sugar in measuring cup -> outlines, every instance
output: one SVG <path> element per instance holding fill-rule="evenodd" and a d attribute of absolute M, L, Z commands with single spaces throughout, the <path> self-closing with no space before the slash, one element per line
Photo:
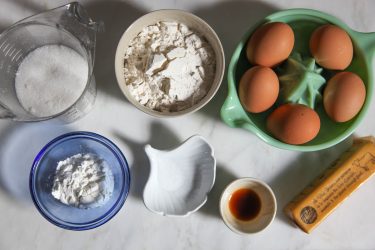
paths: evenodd
<path fill-rule="evenodd" d="M 37 121 L 56 118 L 65 122 L 72 122 L 87 113 L 93 105 L 96 94 L 96 86 L 93 72 L 96 37 L 96 32 L 101 28 L 102 24 L 93 22 L 79 3 L 75 2 L 23 19 L 10 27 L 0 34 L 0 118 L 7 118 L 19 121 Z"/>

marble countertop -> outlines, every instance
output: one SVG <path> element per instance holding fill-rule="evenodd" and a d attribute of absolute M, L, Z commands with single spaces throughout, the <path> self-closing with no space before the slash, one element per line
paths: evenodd
<path fill-rule="evenodd" d="M 106 32 L 98 35 L 95 74 L 98 85 L 98 94 L 93 111 L 77 122 L 67 125 L 57 125 L 49 122 L 35 123 L 18 123 L 0 120 L 0 249 L 92 249 L 216 249 L 371 249 L 375 249 L 374 229 L 375 219 L 375 194 L 375 178 L 364 184 L 310 235 L 304 233 L 291 223 L 279 208 L 275 221 L 271 226 L 259 234 L 248 236 L 237 235 L 228 229 L 221 220 L 218 209 L 220 195 L 226 185 L 236 178 L 250 176 L 266 181 L 275 192 L 280 209 L 317 176 L 351 144 L 351 137 L 334 147 L 318 152 L 304 153 L 281 150 L 268 145 L 247 131 L 229 128 L 219 119 L 219 111 L 227 91 L 226 80 L 213 100 L 204 108 L 196 113 L 178 118 L 165 120 L 153 118 L 139 111 L 126 101 L 116 83 L 113 64 L 117 43 L 124 30 L 138 17 L 152 10 L 164 8 L 176 8 L 190 11 L 205 19 L 215 29 L 222 41 L 228 61 L 237 42 L 249 26 L 266 15 L 281 9 L 300 7 L 318 9 L 337 16 L 354 29 L 365 32 L 375 31 L 374 13 L 375 1 L 322 1 L 289 0 L 267 1 L 172 0 L 94 1 L 82 1 L 94 19 L 105 21 Z M 100 133 L 116 142 L 129 160 L 133 179 L 130 195 L 120 212 L 108 223 L 96 229 L 82 232 L 67 231 L 54 226 L 44 219 L 34 207 L 29 196 L 28 177 L 31 163 L 37 151 L 47 142 L 56 136 L 73 130 L 86 130 Z M 214 146 L 218 164 L 216 181 L 205 206 L 195 213 L 185 218 L 175 218 L 163 217 L 152 213 L 145 208 L 141 195 L 148 173 L 148 162 L 142 147 L 148 143 L 157 148 L 170 148 L 194 134 L 201 134 Z M 67 3 L 61 0 L 0 0 L 0 30 L 29 15 Z M 375 135 L 375 104 L 372 103 L 367 116 L 355 132 L 356 136 Z"/>

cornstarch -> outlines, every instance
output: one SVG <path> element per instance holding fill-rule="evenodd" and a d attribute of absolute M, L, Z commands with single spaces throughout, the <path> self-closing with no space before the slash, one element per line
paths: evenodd
<path fill-rule="evenodd" d="M 52 191 L 52 196 L 64 204 L 80 208 L 92 208 L 104 205 L 112 195 L 114 187 L 114 177 L 106 162 L 95 155 L 91 154 L 76 154 L 62 161 L 59 161 L 55 174 Z"/>
<path fill-rule="evenodd" d="M 58 114 L 68 108 L 76 102 L 85 89 L 88 78 L 88 64 L 86 60 L 74 50 L 65 46 L 57 45 L 47 45 L 38 48 L 29 53 L 20 64 L 15 79 L 15 88 L 17 97 L 24 109 L 33 115 L 39 117 L 46 117 Z"/>
<path fill-rule="evenodd" d="M 190 107 L 197 103 L 206 95 L 210 88 L 214 78 L 216 62 L 214 52 L 210 44 L 206 41 L 204 37 L 189 29 L 186 25 L 175 22 L 159 22 L 143 29 L 131 42 L 125 53 L 124 62 L 124 75 L 126 83 L 132 96 L 141 104 L 152 109 L 163 112 L 179 111 Z"/>

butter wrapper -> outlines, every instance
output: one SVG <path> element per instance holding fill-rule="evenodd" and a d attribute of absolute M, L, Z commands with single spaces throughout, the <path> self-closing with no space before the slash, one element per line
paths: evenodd
<path fill-rule="evenodd" d="M 285 207 L 284 211 L 304 232 L 309 233 L 321 223 L 329 214 L 363 183 L 375 173 L 375 137 L 363 137 L 355 140 L 351 148 L 347 151 L 337 160 L 319 177 L 310 185 L 303 190 L 300 194 Z"/>

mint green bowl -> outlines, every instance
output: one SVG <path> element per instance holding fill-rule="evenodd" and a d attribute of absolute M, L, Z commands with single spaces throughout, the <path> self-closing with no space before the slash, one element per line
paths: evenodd
<path fill-rule="evenodd" d="M 232 57 L 228 70 L 228 95 L 221 109 L 221 117 L 224 122 L 232 127 L 243 128 L 253 133 L 269 144 L 282 149 L 301 151 L 315 151 L 327 148 L 337 144 L 352 134 L 355 129 L 363 119 L 369 107 L 372 96 L 374 83 L 374 77 L 372 73 L 373 67 L 373 58 L 375 54 L 375 33 L 360 33 L 349 28 L 345 23 L 330 15 L 315 10 L 305 9 L 292 9 L 277 12 L 267 17 L 256 24 L 248 30 L 238 45 Z M 354 72 L 360 76 L 365 83 L 367 92 L 365 102 L 361 110 L 357 116 L 348 122 L 342 123 L 334 123 L 326 114 L 322 104 L 317 105 L 316 110 L 321 118 L 321 128 L 318 136 L 308 143 L 300 145 L 292 145 L 281 142 L 272 136 L 266 129 L 266 118 L 275 108 L 275 106 L 265 112 L 258 114 L 249 113 L 244 110 L 239 100 L 238 93 L 238 84 L 241 77 L 245 71 L 251 67 L 246 57 L 246 45 L 249 38 L 255 29 L 262 24 L 275 21 L 287 23 L 292 27 L 295 37 L 294 51 L 298 52 L 305 56 L 311 56 L 309 49 L 309 40 L 312 33 L 316 28 L 324 24 L 330 23 L 338 26 L 347 31 L 351 38 L 354 46 L 354 55 L 352 63 L 346 70 Z"/>

